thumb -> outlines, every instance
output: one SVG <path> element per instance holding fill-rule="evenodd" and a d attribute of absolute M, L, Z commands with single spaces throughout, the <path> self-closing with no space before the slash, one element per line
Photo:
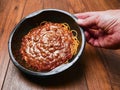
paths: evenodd
<path fill-rule="evenodd" d="M 97 18 L 94 16 L 90 16 L 92 17 L 89 17 L 85 19 L 78 19 L 77 22 L 79 25 L 86 27 L 94 25 L 97 25 L 98 21 L 97 23 Z"/>

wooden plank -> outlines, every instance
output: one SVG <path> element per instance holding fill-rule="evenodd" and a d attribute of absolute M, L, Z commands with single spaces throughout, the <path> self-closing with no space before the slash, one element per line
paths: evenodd
<path fill-rule="evenodd" d="M 33 12 L 43 9 L 43 1 L 45 0 L 33 0 L 35 1 L 31 0 L 27 0 L 23 14 L 22 18 Z"/>
<path fill-rule="evenodd" d="M 74 66 L 73 69 L 71 69 L 68 71 L 64 73 L 59 75 L 56 77 L 49 78 L 47 79 L 43 79 L 43 81 L 40 79 L 37 80 L 33 78 L 28 78 L 30 77 L 25 76 L 15 68 L 15 66 L 10 62 L 8 70 L 5 81 L 4 86 L 4 88 L 2 89 L 7 90 L 9 88 L 11 90 L 16 89 L 14 90 L 18 89 L 31 90 L 35 89 L 35 90 L 37 89 L 52 90 L 50 89 L 55 90 L 62 90 L 64 89 L 69 90 L 78 89 L 87 90 L 87 86 L 85 80 L 83 69 L 84 63 L 82 60 L 81 63 Z M 66 3 L 63 4 L 60 0 L 57 1 L 57 2 L 59 5 L 56 4 L 55 0 L 47 1 L 47 0 L 43 2 L 45 4 L 42 4 L 42 0 L 37 1 L 39 0 L 34 1 L 32 0 L 28 0 L 26 3 L 23 15 L 23 17 L 32 12 L 43 8 L 56 8 L 65 10 L 69 11 L 68 8 L 67 3 L 72 3 L 67 1 Z M 55 4 L 51 3 L 49 2 L 55 2 L 53 3 Z M 62 4 L 64 7 L 62 7 L 62 6 L 60 5 Z M 12 76 L 14 75 L 14 77 L 10 77 Z M 60 4 L 60 1 L 61 3 L 61 4 Z M 9 87 L 8 85 L 9 83 Z M 49 3 L 49 6 L 48 4 Z M 17 82 L 18 81 L 20 82 Z"/>
<path fill-rule="evenodd" d="M 120 90 L 120 85 L 115 85 L 114 83 L 113 88 L 113 90 Z"/>
<path fill-rule="evenodd" d="M 21 9 L 19 9 L 19 13 L 17 12 L 18 10 L 16 9 L 18 9 L 14 4 L 13 6 L 14 2 L 10 0 L 1 0 L 0 3 L 0 21 L 1 19 L 0 26 L 0 42 L 1 40 L 0 47 L 0 87 L 1 89 L 2 85 L 4 79 L 8 64 L 9 60 L 8 49 L 7 43 L 8 45 L 8 38 L 13 26 L 14 26 L 17 21 L 15 22 L 13 22 L 16 17 L 18 18 L 16 19 L 20 18 L 16 15 L 19 15 L 21 13 Z M 18 4 L 17 6 L 19 6 Z"/>
<path fill-rule="evenodd" d="M 119 90 L 120 88 L 120 50 L 107 50 L 103 49 L 101 50 L 100 51 L 101 56 L 103 59 L 104 65 L 106 66 L 106 70 L 108 71 L 109 76 L 112 86 L 113 90 Z"/>
<path fill-rule="evenodd" d="M 108 3 L 110 1 L 101 0 L 93 0 L 95 1 L 91 0 L 87 1 L 89 0 L 83 0 L 83 3 L 87 10 L 85 11 L 98 11 L 110 9 L 111 5 L 110 7 Z M 111 3 L 112 2 L 110 2 L 110 3 Z"/>
<path fill-rule="evenodd" d="M 100 55 L 99 55 L 97 50 L 93 47 L 88 45 L 86 49 L 88 48 L 90 49 L 85 51 L 85 56 L 83 56 L 88 58 L 84 58 L 85 62 L 85 73 L 88 86 L 89 90 L 97 90 L 95 89 L 100 90 L 112 90 L 110 80 L 109 82 L 109 78 L 105 68 L 102 62 L 102 59 L 100 57 Z"/>
<path fill-rule="evenodd" d="M 52 1 L 47 0 L 43 0 L 44 4 L 43 8 L 46 9 L 48 8 L 59 9 L 63 10 L 68 11 L 68 4 L 67 0 L 50 0 Z M 74 1 L 75 0 L 73 0 L 73 1 Z"/>
<path fill-rule="evenodd" d="M 34 90 L 36 86 L 36 90 L 38 86 L 39 89 L 41 87 L 33 81 L 32 81 L 26 76 L 21 73 L 12 63 L 13 62 L 10 62 L 7 73 L 3 87 L 3 90 L 9 90 L 7 89 L 12 90 L 23 90 L 21 89 L 26 90 Z M 28 14 L 33 12 L 39 9 L 41 9 L 42 2 L 41 4 L 41 1 L 43 0 L 38 0 L 40 1 L 36 0 L 32 1 L 34 0 L 28 0 L 25 2 L 24 0 L 20 0 L 20 3 L 26 3 L 25 6 L 26 7 L 22 6 L 20 7 L 25 9 L 24 10 L 23 12 L 23 9 L 21 14 L 19 14 L 23 17 L 22 18 Z M 20 17 L 19 21 L 21 19 Z M 16 22 L 16 20 L 13 21 Z M 15 4 L 17 4 L 16 2 Z M 42 88 L 40 89 L 42 90 Z"/>
<path fill-rule="evenodd" d="M 105 68 L 99 55 L 99 54 L 96 53 L 99 51 L 95 50 L 97 49 L 92 47 L 88 45 L 86 47 L 85 53 L 84 55 L 86 56 L 83 56 L 88 58 L 84 58 L 85 62 L 85 73 L 88 86 L 88 89 L 91 90 L 111 90 L 112 88 L 111 89 L 111 84 L 109 80 L 108 75 Z M 86 5 L 86 10 L 84 11 L 94 11 L 101 10 L 105 10 L 109 8 L 104 0 L 96 0 L 92 1 L 94 0 L 90 1 L 92 0 L 87 1 L 89 0 L 84 0 L 83 3 L 85 7 Z M 98 7 L 99 6 L 101 7 Z"/>
<path fill-rule="evenodd" d="M 110 9 L 120 9 L 120 0 L 110 0 L 112 1 L 106 0 L 105 2 L 109 8 Z"/>
<path fill-rule="evenodd" d="M 77 13 L 84 12 L 86 11 L 86 7 L 83 2 L 83 0 L 77 0 L 75 1 L 71 0 L 67 0 L 68 2 L 68 6 L 67 4 L 69 12 L 71 12 L 73 14 Z"/>
<path fill-rule="evenodd" d="M 10 62 L 4 83 L 3 83 L 3 81 L 7 67 L 9 60 L 9 58 L 7 50 L 7 39 L 11 30 L 12 30 L 14 26 L 18 23 L 21 18 L 22 14 L 23 13 L 23 16 L 22 18 L 28 14 L 34 11 L 39 10 L 45 8 L 55 8 L 65 10 L 72 13 L 82 12 L 89 11 L 103 10 L 110 9 L 119 8 L 120 5 L 118 0 L 112 0 L 111 2 L 107 0 L 56 0 L 27 0 L 27 2 L 24 1 L 26 0 L 18 0 L 10 2 L 7 3 L 7 0 L 2 1 L 2 2 L 6 2 L 6 5 L 8 6 L 0 6 L 1 7 L 7 8 L 7 10 L 6 9 L 2 12 L 2 16 L 0 16 L 0 19 L 2 19 L 2 24 L 0 24 L 0 33 L 2 30 L 3 34 L 2 33 L 1 36 L 0 41 L 1 39 L 4 44 L 0 44 L 0 56 L 1 54 L 0 61 L 0 70 L 2 70 L 0 74 L 3 78 L 0 78 L 0 83 L 2 86 L 2 82 L 3 84 L 3 90 L 31 90 L 36 90 L 38 89 L 43 90 L 41 89 L 48 90 L 88 90 L 86 89 L 93 90 L 109 90 L 113 89 L 114 90 L 118 90 L 120 89 L 120 85 L 119 64 L 119 59 L 120 51 L 112 51 L 110 54 L 108 49 L 108 51 L 95 48 L 87 44 L 85 48 L 85 51 L 80 59 L 80 63 L 79 61 L 74 67 L 66 72 L 61 74 L 56 77 L 54 77 L 46 79 L 35 79 L 25 75 L 15 68 L 15 66 Z M 113 63 L 114 58 L 111 56 L 114 56 L 116 60 Z M 6 20 L 5 21 L 1 18 L 6 18 Z M 4 33 L 2 29 L 2 27 L 4 29 Z M 6 11 L 10 9 L 9 12 Z M 25 6 L 25 10 L 24 8 L 24 4 Z M 9 5 L 7 5 L 7 4 L 11 4 Z M 1 8 L 0 11 L 1 13 Z M 117 67 L 118 69 L 115 68 Z"/>
<path fill-rule="evenodd" d="M 103 62 L 103 58 L 100 58 L 105 55 L 100 56 L 100 54 L 98 54 L 98 50 L 95 48 L 93 48 L 89 47 L 89 51 L 86 50 L 86 54 L 85 57 L 86 55 L 89 59 L 86 60 L 86 70 L 88 71 L 85 71 L 87 83 L 88 84 L 88 88 L 91 90 L 109 90 L 113 89 L 115 90 L 120 87 L 115 86 L 115 89 L 113 83 L 111 81 L 112 79 L 110 78 L 108 72 L 109 74 L 108 69 L 105 68 L 109 66 L 108 65 L 107 63 L 104 67 Z M 96 11 L 101 10 L 114 9 L 118 7 L 119 5 L 120 7 L 120 5 L 119 1 L 115 0 L 113 0 L 110 2 L 106 0 L 107 1 L 103 0 L 97 0 L 93 1 L 89 0 L 88 2 L 88 0 L 84 0 L 83 2 L 85 5 L 87 10 L 90 11 Z M 111 55 L 107 55 L 108 57 Z M 89 57 L 87 56 L 90 55 Z M 107 60 L 109 60 L 108 58 Z"/>
<path fill-rule="evenodd" d="M 116 50 L 102 49 L 103 50 L 99 49 L 100 57 L 102 57 L 103 62 L 109 77 L 111 84 L 113 90 L 120 90 L 120 50 Z M 107 1 L 105 2 L 107 7 L 109 8 L 107 9 L 120 9 L 120 1 L 118 0 L 111 0 L 111 2 Z"/>
<path fill-rule="evenodd" d="M 39 90 L 37 89 L 42 90 L 42 89 L 47 90 L 79 90 L 77 89 L 87 90 L 87 87 L 84 85 L 86 84 L 84 79 L 84 63 L 85 62 L 81 61 L 77 64 L 73 66 L 75 67 L 72 67 L 69 71 L 65 72 L 53 77 L 44 79 L 40 78 L 41 79 L 36 78 L 32 78 L 28 76 L 27 76 L 22 73 L 17 69 L 15 67 L 12 63 L 11 61 L 10 64 L 8 68 L 9 68 L 6 78 L 4 85 L 4 86 L 3 90 L 8 90 L 9 87 L 9 90 L 23 90 L 21 89 L 28 90 Z"/>
<path fill-rule="evenodd" d="M 85 11 L 98 11 L 112 9 L 120 9 L 120 1 L 118 0 L 110 0 L 112 1 L 106 0 L 93 0 L 95 1 L 91 0 L 87 1 L 89 0 L 83 0 L 83 3 L 85 7 L 85 9 L 88 9 Z"/>
<path fill-rule="evenodd" d="M 0 56 L 1 54 L 0 59 L 0 87 L 1 89 L 2 85 L 5 75 L 9 61 L 8 46 L 8 41 L 9 35 L 16 23 L 20 20 L 23 9 L 23 8 L 20 7 L 24 7 L 25 1 L 22 2 L 22 4 L 20 0 L 19 1 L 11 0 L 13 1 L 9 0 L 6 0 L 6 3 L 1 3 L 6 5 L 8 6 L 4 6 L 5 10 L 4 12 L 3 10 L 3 15 L 1 16 L 0 15 L 2 21 L 3 20 L 5 19 L 5 21 L 3 21 L 4 25 L 2 27 L 0 26 L 2 29 L 1 33 L 2 32 L 0 39 L 0 41 L 3 43 L 0 43 Z M 2 17 L 3 16 L 3 19 Z"/>
<path fill-rule="evenodd" d="M 0 28 L 0 38 L 1 40 L 2 35 L 4 31 L 3 27 L 4 29 L 4 25 L 6 20 L 7 15 L 9 11 L 10 5 L 6 2 L 12 3 L 8 0 L 9 1 L 3 0 L 1 0 L 0 3 L 0 21 L 1 19 Z M 0 51 L 1 51 L 1 50 L 0 49 Z"/>
<path fill-rule="evenodd" d="M 0 41 L 4 32 L 4 25 L 5 25 L 6 18 L 9 11 L 10 5 L 8 3 L 10 3 L 11 4 L 10 0 L 6 1 L 5 0 L 2 0 L 0 1 L 0 20 L 2 21 L 0 22 Z M 0 88 L 2 87 L 2 83 L 3 83 L 4 77 L 5 76 L 6 70 L 7 69 L 7 65 L 8 65 L 8 60 L 4 60 L 5 55 L 4 54 L 6 51 L 3 51 L 3 47 L 2 47 L 3 46 L 3 43 L 0 43 L 0 54 L 1 56 L 0 56 Z M 7 3 L 7 2 L 9 2 Z"/>

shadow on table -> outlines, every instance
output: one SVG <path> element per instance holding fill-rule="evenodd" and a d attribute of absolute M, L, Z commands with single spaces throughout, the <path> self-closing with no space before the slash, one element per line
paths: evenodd
<path fill-rule="evenodd" d="M 25 78 L 26 78 L 31 82 L 39 85 L 46 86 L 61 86 L 73 83 L 81 80 L 84 79 L 84 75 L 85 69 L 84 63 L 83 56 L 76 62 L 78 63 L 76 63 L 70 68 L 63 72 L 52 76 L 44 77 L 39 77 L 29 76 L 25 74 L 22 73 Z"/>

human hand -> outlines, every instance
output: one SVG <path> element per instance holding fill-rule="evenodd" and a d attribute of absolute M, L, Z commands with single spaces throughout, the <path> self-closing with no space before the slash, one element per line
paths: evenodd
<path fill-rule="evenodd" d="M 105 11 L 101 11 L 93 12 L 88 12 L 75 14 L 75 15 L 78 19 L 77 23 L 85 29 L 85 34 L 87 42 L 92 45 L 96 47 L 99 47 L 111 49 L 116 49 L 120 48 L 120 10 L 109 10 Z"/>

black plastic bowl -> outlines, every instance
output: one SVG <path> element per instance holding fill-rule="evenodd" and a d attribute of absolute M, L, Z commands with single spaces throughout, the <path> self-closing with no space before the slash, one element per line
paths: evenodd
<path fill-rule="evenodd" d="M 8 44 L 9 54 L 11 58 L 11 59 L 15 66 L 25 73 L 28 74 L 32 75 L 33 76 L 47 76 L 57 74 L 69 68 L 70 67 L 78 60 L 82 53 L 84 49 L 85 43 L 85 38 L 84 33 L 81 27 L 79 27 L 79 26 L 76 22 L 76 18 L 71 14 L 65 11 L 56 9 L 43 9 L 45 10 L 41 10 L 33 13 L 27 16 L 19 22 L 17 26 L 15 27 L 10 36 Z M 70 60 L 69 61 L 68 63 L 63 64 L 48 72 L 38 72 L 30 70 L 24 67 L 24 62 L 22 62 L 20 53 L 19 52 L 20 47 L 21 45 L 22 37 L 27 34 L 30 30 L 31 29 L 35 27 L 41 23 L 42 22 L 44 21 L 47 21 L 61 23 L 68 23 L 71 29 L 73 30 L 73 29 L 77 31 L 78 35 L 77 39 L 78 38 L 80 42 L 80 44 L 78 48 L 77 54 Z"/>

